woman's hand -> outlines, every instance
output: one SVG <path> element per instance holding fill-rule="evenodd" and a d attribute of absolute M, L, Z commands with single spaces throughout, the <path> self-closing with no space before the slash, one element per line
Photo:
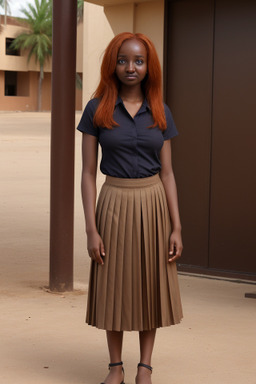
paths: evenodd
<path fill-rule="evenodd" d="M 177 260 L 177 259 L 181 257 L 183 247 L 182 243 L 181 230 L 174 230 L 171 234 L 170 238 L 169 249 L 169 260 L 167 261 L 172 262 Z"/>
<path fill-rule="evenodd" d="M 90 258 L 95 261 L 99 264 L 102 265 L 104 264 L 103 258 L 101 258 L 105 256 L 105 251 L 103 242 L 98 232 L 96 230 L 91 232 L 87 232 L 87 248 Z"/>

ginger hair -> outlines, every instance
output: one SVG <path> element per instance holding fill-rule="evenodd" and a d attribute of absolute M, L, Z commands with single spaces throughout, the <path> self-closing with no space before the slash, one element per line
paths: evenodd
<path fill-rule="evenodd" d="M 147 74 L 145 78 L 142 82 L 142 90 L 151 109 L 152 115 L 154 122 L 153 127 L 157 126 L 162 130 L 166 130 L 166 121 L 163 103 L 162 90 L 162 82 L 161 67 L 155 47 L 148 37 L 139 33 L 134 34 L 127 32 L 119 34 L 112 39 L 105 51 L 101 67 L 101 76 L 99 84 L 92 97 L 99 98 L 100 101 L 93 120 L 95 126 L 101 126 L 110 129 L 118 124 L 114 121 L 113 116 L 115 104 L 118 94 L 120 83 L 115 73 L 118 54 L 121 45 L 127 40 L 135 39 L 141 42 L 146 47 L 147 55 Z"/>

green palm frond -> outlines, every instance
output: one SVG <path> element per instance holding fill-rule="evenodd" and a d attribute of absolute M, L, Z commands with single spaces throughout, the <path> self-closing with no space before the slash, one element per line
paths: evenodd
<path fill-rule="evenodd" d="M 46 60 L 51 56 L 52 52 L 52 4 L 51 0 L 35 0 L 35 4 L 28 4 L 27 8 L 21 8 L 21 11 L 26 19 L 26 25 L 29 29 L 28 32 L 24 32 L 17 36 L 13 42 L 11 47 L 14 49 L 21 49 L 29 51 L 28 56 L 28 63 L 31 59 L 33 55 L 36 62 L 39 62 L 41 67 L 43 67 Z"/>
<path fill-rule="evenodd" d="M 80 75 L 77 73 L 76 74 L 76 88 L 81 90 L 82 88 L 82 83 L 83 85 L 82 80 L 82 79 Z"/>
<path fill-rule="evenodd" d="M 6 0 L 7 10 L 7 14 L 9 14 L 10 16 L 11 12 L 10 6 L 9 4 L 9 0 Z M 0 8 L 2 8 L 5 12 L 5 0 L 0 0 Z"/>
<path fill-rule="evenodd" d="M 16 37 L 10 47 L 16 50 L 20 49 L 28 51 L 28 63 L 34 56 L 35 62 L 39 62 L 41 69 L 44 67 L 45 62 L 52 54 L 52 0 L 34 0 L 34 4 L 28 4 L 26 8 L 24 6 L 20 9 L 24 16 L 24 25 L 28 28 L 28 32 L 23 32 Z M 78 0 L 78 10 L 83 11 L 84 0 Z M 77 86 L 81 88 L 81 79 L 77 79 Z M 41 76 L 43 77 L 42 69 L 41 72 Z"/>
<path fill-rule="evenodd" d="M 77 18 L 78 22 L 82 21 L 84 8 L 84 0 L 77 0 Z"/>

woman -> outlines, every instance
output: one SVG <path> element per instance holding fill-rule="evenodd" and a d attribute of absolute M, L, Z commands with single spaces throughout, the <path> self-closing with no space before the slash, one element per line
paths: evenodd
<path fill-rule="evenodd" d="M 175 261 L 181 256 L 182 249 L 181 226 L 179 214 L 176 186 L 172 168 L 170 139 L 177 134 L 170 110 L 162 102 L 161 70 L 156 51 L 152 43 L 144 34 L 121 33 L 114 38 L 106 49 L 101 68 L 101 80 L 92 100 L 87 105 L 78 127 L 83 133 L 82 148 L 83 163 L 82 180 L 82 196 L 85 216 L 88 252 L 92 260 L 91 267 L 86 322 L 91 325 L 106 331 L 110 360 L 109 371 L 104 384 L 119 384 L 124 382 L 124 373 L 121 360 L 123 331 L 139 330 L 140 348 L 140 359 L 135 384 L 151 384 L 151 359 L 156 332 L 156 328 L 179 323 L 182 317 L 182 313 Z M 106 180 L 100 192 L 95 215 L 98 141 L 102 149 L 101 171 L 106 175 Z"/>

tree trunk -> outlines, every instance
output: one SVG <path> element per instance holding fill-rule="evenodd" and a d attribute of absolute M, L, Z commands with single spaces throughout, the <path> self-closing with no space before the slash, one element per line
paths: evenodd
<path fill-rule="evenodd" d="M 6 27 L 7 24 L 7 0 L 5 0 L 4 4 L 5 12 L 4 23 Z"/>
<path fill-rule="evenodd" d="M 42 88 L 43 72 L 43 67 L 41 64 L 40 66 L 39 80 L 38 87 L 38 111 L 41 111 L 42 97 Z"/>

